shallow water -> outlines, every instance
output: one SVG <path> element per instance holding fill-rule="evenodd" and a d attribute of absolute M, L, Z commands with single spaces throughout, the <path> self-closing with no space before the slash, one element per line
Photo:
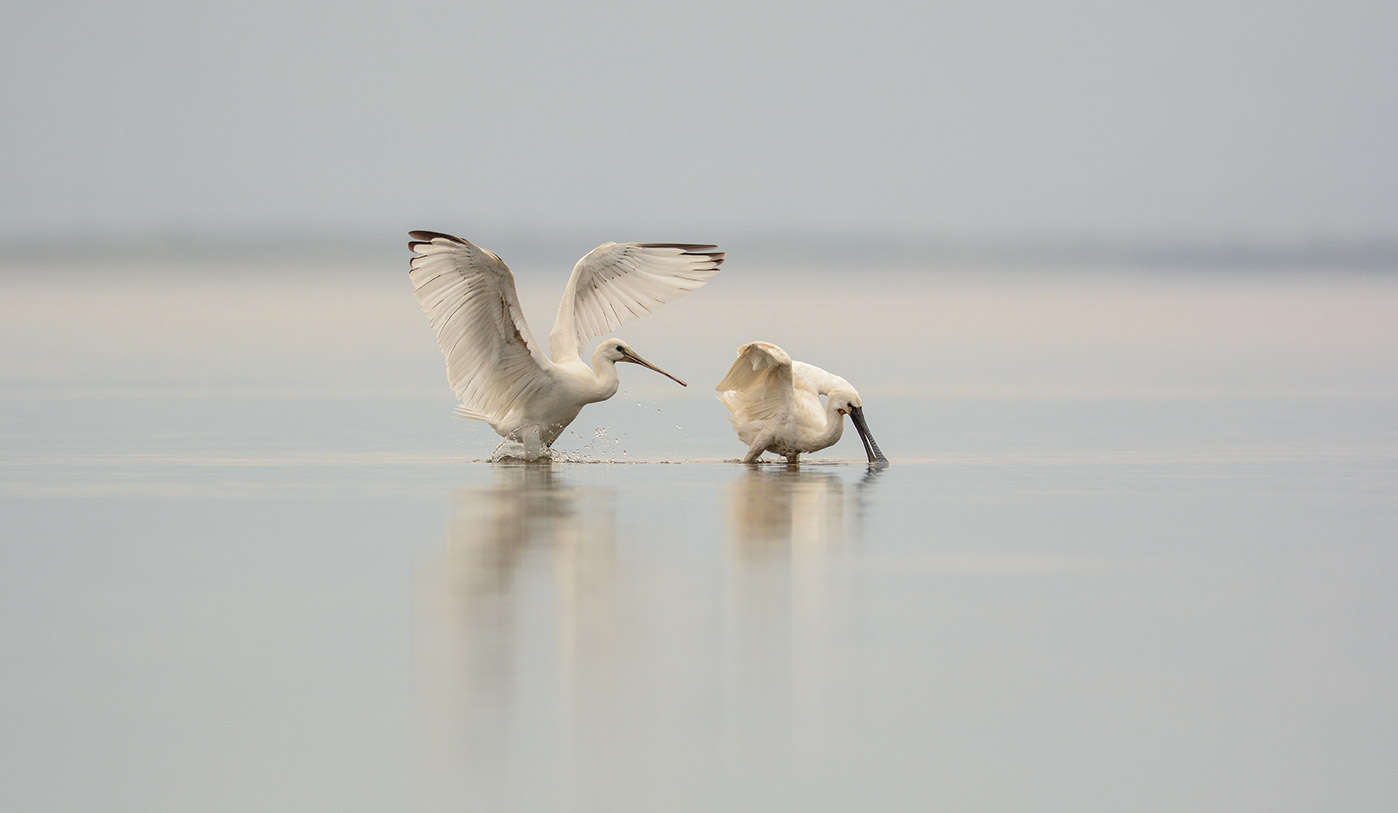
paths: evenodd
<path fill-rule="evenodd" d="M 454 419 L 436 347 L 401 275 L 364 270 L 209 268 L 193 279 L 172 268 L 7 268 L 0 300 L 0 512 L 7 526 L 0 552 L 0 805 L 8 809 L 908 809 L 1379 809 L 1398 792 L 1390 767 L 1398 757 L 1398 411 L 1398 284 L 1383 275 L 889 270 L 866 278 L 856 306 L 841 274 L 816 275 L 783 294 L 790 273 L 730 265 L 711 287 L 619 332 L 648 357 L 692 382 L 688 390 L 628 369 L 616 400 L 588 408 L 558 444 L 583 461 L 540 466 L 483 463 L 497 441 L 487 428 Z M 741 342 L 760 337 L 844 375 L 861 388 L 872 430 L 894 465 L 870 474 L 855 433 L 802 467 L 736 465 L 741 450 L 710 391 Z M 528 313 L 551 314 L 553 278 L 522 292 Z M 867 329 L 829 331 L 847 316 Z"/>

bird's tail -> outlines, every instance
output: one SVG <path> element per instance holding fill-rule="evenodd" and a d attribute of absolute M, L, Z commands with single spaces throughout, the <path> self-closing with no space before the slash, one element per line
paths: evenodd
<path fill-rule="evenodd" d="M 458 404 L 454 410 L 453 414 L 457 417 L 490 423 L 490 417 L 469 408 L 464 404 Z"/>

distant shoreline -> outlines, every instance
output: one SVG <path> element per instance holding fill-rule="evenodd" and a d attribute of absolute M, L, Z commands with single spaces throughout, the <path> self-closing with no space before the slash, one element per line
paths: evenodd
<path fill-rule="evenodd" d="M 1176 270 L 1303 270 L 1339 269 L 1398 273 L 1398 239 L 1317 239 L 1292 241 L 1230 240 L 994 239 L 925 238 L 851 233 L 842 235 L 744 234 L 651 235 L 615 234 L 582 236 L 556 232 L 530 234 L 509 230 L 470 236 L 517 264 L 568 264 L 603 240 L 703 239 L 723 245 L 732 260 L 754 266 L 775 264 L 808 266 L 814 271 L 855 266 L 872 271 L 893 268 L 1044 268 Z M 0 264 L 90 262 L 130 263 L 255 262 L 313 259 L 322 262 L 372 263 L 391 262 L 406 257 L 406 229 L 385 228 L 381 234 L 336 235 L 328 232 L 271 234 L 222 237 L 193 234 L 130 237 L 68 234 L 37 235 L 0 241 Z"/>

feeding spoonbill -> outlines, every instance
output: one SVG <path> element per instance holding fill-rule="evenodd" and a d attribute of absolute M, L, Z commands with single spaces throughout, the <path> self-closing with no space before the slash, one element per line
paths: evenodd
<path fill-rule="evenodd" d="M 738 357 L 716 389 L 721 393 L 719 399 L 732 414 L 730 419 L 741 441 L 749 446 L 743 462 L 754 463 L 766 450 L 785 456 L 789 464 L 797 462 L 799 454 L 817 451 L 835 444 L 843 435 L 843 415 L 849 415 L 861 437 L 870 465 L 882 467 L 889 464 L 866 426 L 859 394 L 846 380 L 815 366 L 794 360 L 780 347 L 766 342 L 751 342 L 738 348 Z M 821 395 L 827 396 L 823 405 Z"/>
<path fill-rule="evenodd" d="M 518 300 L 512 273 L 498 256 L 463 239 L 432 231 L 412 231 L 410 274 L 416 298 L 434 330 L 447 363 L 448 382 L 461 402 L 457 411 L 465 417 L 486 422 L 502 437 L 522 443 L 526 460 L 540 459 L 585 405 L 610 399 L 620 387 L 615 364 L 625 361 L 647 367 L 687 387 L 684 382 L 640 357 L 621 339 L 607 339 L 594 351 L 590 369 L 578 352 L 590 340 L 701 286 L 717 272 L 726 255 L 715 246 L 690 244 L 604 243 L 578 261 L 566 286 L 549 340 L 552 361 L 532 336 Z"/>

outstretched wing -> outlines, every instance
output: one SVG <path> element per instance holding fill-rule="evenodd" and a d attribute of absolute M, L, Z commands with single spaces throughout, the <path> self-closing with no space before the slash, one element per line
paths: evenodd
<path fill-rule="evenodd" d="M 551 362 L 545 357 L 531 335 L 519 304 L 512 274 L 501 258 L 458 237 L 429 231 L 411 231 L 408 247 L 416 254 L 410 261 L 410 275 L 416 298 L 434 330 L 446 361 L 449 384 L 461 402 L 461 414 L 480 420 L 493 421 L 503 416 L 512 404 L 550 382 Z"/>
<path fill-rule="evenodd" d="M 610 332 L 631 319 L 650 312 L 661 305 L 695 290 L 717 273 L 726 256 L 717 246 L 692 244 L 606 243 L 591 251 L 576 264 L 564 293 L 550 338 L 551 351 L 555 360 L 561 360 L 566 356 L 578 356 L 589 339 Z"/>
<path fill-rule="evenodd" d="M 778 417 L 789 411 L 794 398 L 792 360 L 786 352 L 775 345 L 764 342 L 752 342 L 738 348 L 738 357 L 716 389 L 721 393 L 720 400 L 736 418 L 742 421 L 763 421 Z"/>

